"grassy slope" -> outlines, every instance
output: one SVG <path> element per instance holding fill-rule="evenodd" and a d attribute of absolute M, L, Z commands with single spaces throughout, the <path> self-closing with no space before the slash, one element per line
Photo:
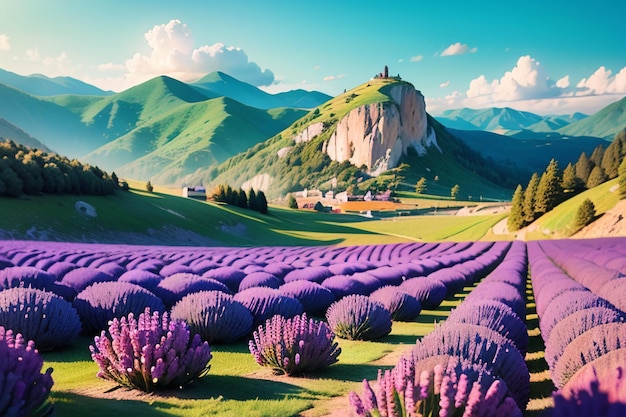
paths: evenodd
<path fill-rule="evenodd" d="M 617 179 L 614 179 L 584 192 L 564 202 L 548 213 L 538 219 L 533 225 L 536 230 L 526 233 L 527 239 L 563 238 L 569 236 L 575 232 L 574 225 L 575 216 L 578 209 L 584 200 L 588 198 L 594 203 L 597 216 L 612 208 L 619 200 L 618 192 L 610 192 L 609 189 L 617 184 Z"/>
<path fill-rule="evenodd" d="M 464 217 L 441 216 L 402 217 L 380 221 L 353 215 L 341 215 L 299 211 L 276 207 L 270 207 L 270 215 L 262 215 L 253 211 L 192 200 L 156 192 L 151 194 L 137 189 L 127 193 L 121 191 L 110 197 L 86 196 L 30 196 L 20 199 L 0 198 L 0 227 L 6 238 L 165 244 L 246 246 L 263 245 L 307 245 L 338 244 L 345 245 L 443 240 L 472 240 L 481 238 L 491 226 L 501 218 L 497 215 Z M 98 217 L 92 218 L 77 212 L 73 205 L 81 199 L 95 207 Z"/>

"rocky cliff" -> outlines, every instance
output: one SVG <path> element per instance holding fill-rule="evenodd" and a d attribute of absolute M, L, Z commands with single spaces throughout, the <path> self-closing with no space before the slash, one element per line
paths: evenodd
<path fill-rule="evenodd" d="M 406 83 L 400 83 L 391 87 L 387 93 L 392 100 L 385 102 L 363 105 L 352 110 L 338 122 L 336 129 L 324 146 L 324 150 L 332 160 L 342 162 L 347 160 L 356 166 L 366 165 L 370 175 L 376 176 L 382 172 L 397 166 L 402 155 L 406 153 L 409 147 L 414 147 L 421 155 L 427 146 L 436 145 L 436 139 L 433 132 L 428 132 L 424 96 L 411 85 Z M 312 136 L 308 134 L 300 136 Z"/>

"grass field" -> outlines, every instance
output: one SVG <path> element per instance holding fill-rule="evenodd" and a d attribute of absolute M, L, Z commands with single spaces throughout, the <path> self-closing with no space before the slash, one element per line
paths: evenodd
<path fill-rule="evenodd" d="M 462 292 L 445 300 L 437 310 L 426 310 L 413 322 L 394 322 L 391 334 L 379 341 L 353 341 L 337 339 L 342 350 L 337 363 L 324 370 L 306 377 L 273 376 L 270 370 L 257 365 L 249 351 L 245 340 L 232 345 L 212 346 L 213 357 L 209 374 L 180 391 L 146 394 L 121 388 L 116 389 L 115 384 L 96 378 L 97 366 L 90 358 L 88 347 L 93 339 L 82 336 L 70 347 L 60 351 L 44 353 L 45 367 L 52 366 L 55 383 L 51 394 L 57 417 L 80 415 L 107 416 L 119 413 L 149 417 L 174 416 L 187 417 L 204 415 L 219 416 L 287 417 L 291 416 L 318 417 L 333 415 L 350 416 L 350 410 L 347 395 L 351 390 L 361 394 L 362 379 L 376 380 L 377 370 L 392 368 L 401 355 L 409 351 L 417 339 L 432 331 L 436 323 L 444 321 L 451 309 L 459 305 L 473 287 L 466 287 Z M 531 397 L 526 416 L 539 417 L 552 406 L 550 394 L 554 388 L 546 371 L 547 366 L 543 358 L 543 343 L 538 331 L 538 324 L 529 283 L 528 286 L 527 320 L 530 337 L 529 352 L 526 359 L 531 373 Z"/>

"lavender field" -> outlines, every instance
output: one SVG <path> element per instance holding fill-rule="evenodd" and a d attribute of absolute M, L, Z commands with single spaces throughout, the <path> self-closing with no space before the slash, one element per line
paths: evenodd
<path fill-rule="evenodd" d="M 214 415 L 257 415 L 450 416 L 593 415 L 576 413 L 591 409 L 598 416 L 625 415 L 626 307 L 626 238 L 513 242 L 414 243 L 337 247 L 169 247 L 17 241 L 0 241 L 0 350 L 7 353 L 0 355 L 0 415 L 30 416 L 91 414 L 104 416 L 123 404 L 129 409 L 156 415 L 192 415 L 209 410 Z M 264 392 L 277 389 L 277 382 L 305 387 L 306 395 L 288 394 L 263 404 Z M 237 390 L 258 396 L 252 408 L 239 408 Z"/>

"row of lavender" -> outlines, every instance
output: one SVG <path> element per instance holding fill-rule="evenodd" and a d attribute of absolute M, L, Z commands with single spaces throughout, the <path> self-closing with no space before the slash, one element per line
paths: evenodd
<path fill-rule="evenodd" d="M 525 323 L 526 302 L 525 291 L 527 272 L 526 247 L 522 242 L 515 242 L 505 258 L 466 298 L 441 326 L 417 342 L 409 354 L 404 356 L 394 369 L 383 372 L 379 370 L 376 393 L 371 387 L 368 381 L 364 379 L 364 392 L 362 397 L 354 393 L 350 393 L 350 401 L 356 414 L 360 416 L 384 415 L 389 417 L 406 416 L 521 416 L 529 400 L 530 378 L 524 359 L 528 343 L 528 336 Z"/>
<path fill-rule="evenodd" d="M 592 246 L 586 241 L 556 241 L 528 242 L 528 248 L 532 282 L 541 335 L 545 344 L 545 358 L 550 370 L 551 378 L 560 391 L 555 397 L 555 415 L 590 415 L 593 409 L 593 415 L 624 415 L 626 411 L 626 386 L 624 382 L 624 363 L 626 359 L 626 313 L 622 301 L 624 294 L 618 290 L 626 281 L 623 268 L 626 257 L 625 239 L 595 240 Z"/>
<path fill-rule="evenodd" d="M 36 342 L 39 349 L 51 349 L 69 343 L 81 332 L 95 334 L 106 328 L 109 321 L 132 313 L 138 316 L 147 306 L 152 311 L 170 311 L 173 318 L 184 320 L 209 343 L 229 343 L 245 336 L 276 314 L 289 318 L 304 312 L 313 316 L 324 316 L 332 304 L 348 296 L 360 295 L 367 299 L 356 303 L 381 303 L 395 320 L 412 320 L 424 309 L 436 308 L 446 296 L 477 280 L 494 268 L 506 253 L 509 243 L 484 243 L 378 245 L 338 248 L 171 248 L 16 242 L 3 242 L 0 251 L 0 323 Z M 385 336 L 389 323 L 369 334 L 344 334 L 349 338 L 373 338 Z"/>

